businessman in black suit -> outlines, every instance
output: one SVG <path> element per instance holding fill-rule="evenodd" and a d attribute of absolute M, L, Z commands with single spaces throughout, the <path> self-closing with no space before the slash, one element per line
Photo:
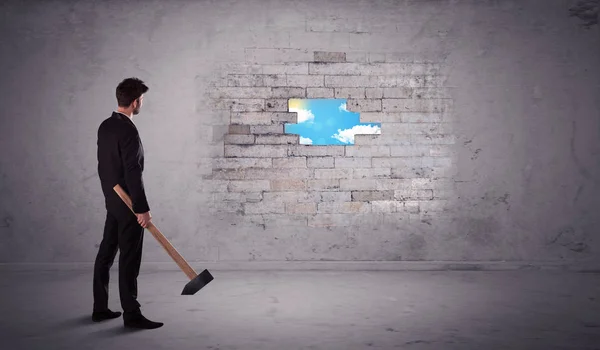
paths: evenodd
<path fill-rule="evenodd" d="M 120 250 L 119 265 L 119 291 L 125 327 L 152 329 L 161 327 L 163 323 L 150 321 L 142 315 L 137 297 L 137 279 L 141 263 L 144 229 L 151 221 L 150 209 L 146 198 L 142 176 L 144 165 L 144 151 L 138 131 L 133 121 L 133 116 L 139 114 L 144 95 L 149 89 L 139 78 L 129 78 L 122 81 L 116 88 L 118 108 L 113 114 L 99 125 L 97 145 L 98 171 L 107 210 L 103 236 L 95 262 L 94 268 L 93 289 L 94 302 L 92 318 L 95 322 L 119 317 L 122 313 L 111 311 L 108 307 L 108 294 L 109 272 L 118 250 Z M 116 184 L 120 185 L 131 198 L 135 216 L 113 189 Z"/>

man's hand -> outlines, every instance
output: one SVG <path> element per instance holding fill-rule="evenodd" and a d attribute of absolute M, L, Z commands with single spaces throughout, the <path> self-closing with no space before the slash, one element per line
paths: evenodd
<path fill-rule="evenodd" d="M 146 228 L 151 221 L 151 214 L 149 210 L 148 212 L 140 214 L 137 213 L 135 214 L 137 218 L 138 223 L 144 228 Z"/>

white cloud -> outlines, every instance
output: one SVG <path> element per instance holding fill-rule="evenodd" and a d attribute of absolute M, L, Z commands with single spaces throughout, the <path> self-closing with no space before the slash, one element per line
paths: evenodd
<path fill-rule="evenodd" d="M 299 139 L 299 143 L 302 144 L 311 144 L 313 143 L 312 139 L 300 136 Z"/>
<path fill-rule="evenodd" d="M 348 112 L 347 108 L 347 104 L 346 103 L 342 103 L 339 107 L 339 110 L 342 112 Z"/>
<path fill-rule="evenodd" d="M 359 134 L 380 134 L 381 130 L 379 126 L 375 125 L 356 125 L 350 129 L 343 129 L 345 130 L 338 129 L 337 133 L 331 136 L 331 137 L 336 139 L 344 143 L 354 143 L 354 135 Z"/>
<path fill-rule="evenodd" d="M 315 117 L 314 117 L 313 113 L 309 110 L 297 108 L 289 108 L 290 113 L 291 112 L 295 112 L 298 114 L 297 123 L 304 123 L 306 122 L 311 123 L 313 122 Z"/>

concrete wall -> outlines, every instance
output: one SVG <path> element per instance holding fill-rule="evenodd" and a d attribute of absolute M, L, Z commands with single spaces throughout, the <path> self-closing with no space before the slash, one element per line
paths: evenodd
<path fill-rule="evenodd" d="M 92 262 L 102 235 L 105 211 L 96 166 L 96 134 L 98 125 L 117 107 L 113 89 L 124 77 L 137 76 L 149 85 L 141 115 L 134 117 L 146 151 L 145 184 L 154 222 L 188 260 L 593 260 L 598 256 L 600 149 L 600 37 L 597 22 L 598 1 L 249 1 L 138 1 L 93 3 L 89 1 L 2 2 L 1 86 L 3 112 L 0 127 L 0 262 Z M 287 111 L 288 98 L 334 98 L 348 98 L 348 110 L 361 112 L 361 120 L 382 123 L 382 135 L 357 136 L 354 146 L 299 146 L 297 136 L 283 135 L 283 122 L 295 122 L 296 115 Z M 144 261 L 171 261 L 148 233 L 145 243 Z"/>

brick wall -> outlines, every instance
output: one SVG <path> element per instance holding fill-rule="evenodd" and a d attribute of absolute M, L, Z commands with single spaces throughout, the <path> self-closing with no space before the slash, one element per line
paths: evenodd
<path fill-rule="evenodd" d="M 456 142 L 451 127 L 452 99 L 440 73 L 441 62 L 407 55 L 369 53 L 365 54 L 298 50 L 293 50 L 251 49 L 247 54 L 247 63 L 225 64 L 208 91 L 213 117 L 214 146 L 222 149 L 213 160 L 211 173 L 203 177 L 202 191 L 212 193 L 212 212 L 229 213 L 263 225 L 290 225 L 312 227 L 360 226 L 369 222 L 365 217 L 376 215 L 422 222 L 430 215 L 448 210 L 454 183 L 451 176 L 453 170 L 452 145 Z M 297 115 L 288 111 L 288 100 L 292 98 L 345 98 L 348 111 L 359 112 L 361 122 L 381 122 L 381 135 L 356 135 L 355 145 L 339 146 L 300 145 L 298 135 L 284 134 L 284 123 L 296 123 Z"/>

